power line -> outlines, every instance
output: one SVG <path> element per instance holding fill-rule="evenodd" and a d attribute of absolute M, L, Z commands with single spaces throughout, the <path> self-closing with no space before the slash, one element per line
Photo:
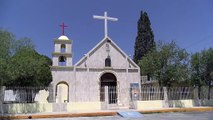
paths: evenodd
<path fill-rule="evenodd" d="M 189 45 L 183 48 L 188 49 L 194 47 L 196 47 L 199 43 L 204 42 L 208 42 L 210 40 L 213 40 L 213 36 L 213 35 L 208 36 L 203 38 L 204 39 L 198 40 Z M 211 38 L 212 38 L 212 39 L 211 39 Z"/>

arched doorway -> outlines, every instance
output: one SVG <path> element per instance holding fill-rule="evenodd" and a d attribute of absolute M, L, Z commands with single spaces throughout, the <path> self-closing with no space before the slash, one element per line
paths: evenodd
<path fill-rule="evenodd" d="M 65 82 L 59 82 L 56 86 L 56 103 L 64 103 L 69 102 L 69 85 Z"/>
<path fill-rule="evenodd" d="M 106 73 L 102 75 L 100 79 L 100 101 L 104 102 L 107 101 L 108 101 L 109 104 L 116 104 L 117 102 L 117 80 L 115 75 L 111 73 Z"/>

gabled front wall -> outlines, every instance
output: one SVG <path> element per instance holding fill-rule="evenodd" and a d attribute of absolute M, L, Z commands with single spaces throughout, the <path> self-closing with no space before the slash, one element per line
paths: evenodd
<path fill-rule="evenodd" d="M 82 64 L 76 65 L 80 67 L 85 67 L 85 63 L 88 68 L 104 68 L 105 66 L 105 59 L 107 58 L 108 54 L 106 47 L 107 41 L 105 40 L 98 46 L 89 53 L 88 53 L 86 57 L 81 63 Z M 111 67 L 115 69 L 124 69 L 129 68 L 130 65 L 133 68 L 137 68 L 130 62 L 126 59 L 129 59 L 129 57 L 127 56 L 119 50 L 118 49 L 112 42 L 108 42 L 110 51 L 109 54 L 109 55 L 111 59 Z"/>

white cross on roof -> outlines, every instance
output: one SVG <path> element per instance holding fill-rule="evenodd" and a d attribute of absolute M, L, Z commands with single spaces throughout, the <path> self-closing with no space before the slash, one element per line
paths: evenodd
<path fill-rule="evenodd" d="M 104 16 L 98 16 L 94 15 L 93 18 L 96 19 L 104 19 L 104 23 L 105 33 L 105 38 L 108 37 L 108 31 L 107 24 L 107 20 L 114 21 L 118 21 L 118 18 L 109 17 L 107 16 L 107 12 L 104 12 Z"/>

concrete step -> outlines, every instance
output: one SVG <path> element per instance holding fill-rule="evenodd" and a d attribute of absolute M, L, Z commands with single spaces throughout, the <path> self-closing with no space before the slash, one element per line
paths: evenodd
<path fill-rule="evenodd" d="M 121 111 L 117 113 L 119 114 L 118 115 L 124 118 L 143 118 L 143 115 L 140 113 L 136 111 Z"/>

